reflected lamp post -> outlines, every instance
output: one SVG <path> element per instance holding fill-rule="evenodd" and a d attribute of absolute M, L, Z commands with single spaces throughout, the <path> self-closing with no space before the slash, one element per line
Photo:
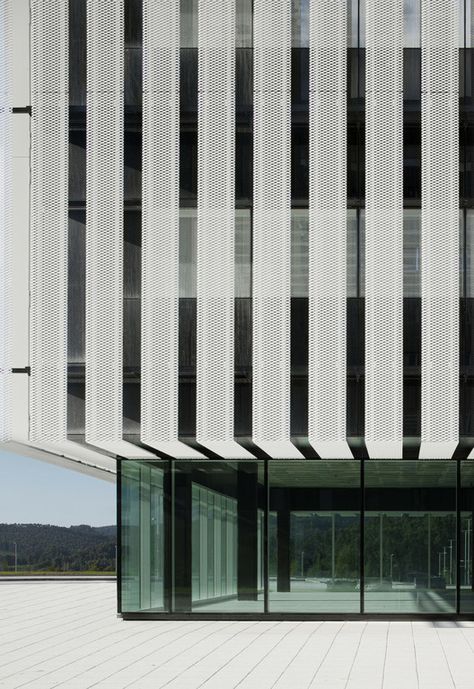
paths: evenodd
<path fill-rule="evenodd" d="M 449 561 L 449 580 L 450 586 L 452 583 L 452 575 L 453 547 L 453 541 L 451 538 L 449 548 L 450 552 Z"/>
<path fill-rule="evenodd" d="M 467 522 L 467 537 L 466 560 L 465 564 L 466 580 L 466 585 L 469 585 L 472 576 L 471 569 L 471 549 L 472 527 L 471 529 L 472 519 L 468 517 Z"/>

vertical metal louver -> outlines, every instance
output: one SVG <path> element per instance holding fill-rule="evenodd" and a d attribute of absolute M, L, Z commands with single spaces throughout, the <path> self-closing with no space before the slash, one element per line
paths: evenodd
<path fill-rule="evenodd" d="M 347 49 L 346 2 L 342 0 L 317 0 L 310 5 L 309 131 L 310 135 L 309 160 L 310 179 L 309 194 L 309 414 L 308 423 L 310 443 L 322 458 L 353 458 L 346 440 L 346 239 L 347 232 L 346 164 L 346 73 Z"/>
<path fill-rule="evenodd" d="M 233 440 L 234 390 L 234 357 L 235 165 L 235 0 L 198 0 L 198 186 L 197 229 L 197 395 L 196 436 L 198 442 L 221 455 L 231 458 L 250 457 L 249 453 Z"/>
<path fill-rule="evenodd" d="M 128 456 L 154 456 L 122 441 L 123 331 L 123 192 L 124 176 L 123 153 L 124 121 L 124 89 L 123 78 L 124 44 L 123 0 L 87 0 L 87 170 L 86 251 L 86 414 L 85 429 L 86 441 L 111 452 Z"/>
<path fill-rule="evenodd" d="M 31 371 L 30 392 L 30 441 L 62 441 L 66 439 L 67 395 L 67 274 L 68 140 L 68 0 L 31 0 L 32 72 L 31 79 L 32 117 L 31 128 L 31 163 L 32 175 L 31 198 L 31 233 L 30 274 L 31 296 L 30 317 L 31 329 L 30 352 Z"/>
<path fill-rule="evenodd" d="M 253 438 L 256 444 L 273 457 L 291 458 L 301 456 L 290 440 L 290 322 L 291 224 L 290 219 L 291 104 L 291 4 L 285 0 L 254 0 L 254 161 L 253 188 L 254 204 L 253 227 Z"/>
<path fill-rule="evenodd" d="M 458 442 L 459 411 L 458 406 L 459 373 L 459 247 L 458 110 L 459 106 L 458 43 L 458 14 L 457 3 L 444 0 L 422 0 L 421 60 L 422 64 L 422 211 L 421 248 L 422 342 L 422 420 L 420 458 L 450 458 Z"/>
<path fill-rule="evenodd" d="M 403 175 L 403 0 L 366 0 L 366 192 L 365 305 L 365 433 L 367 449 L 371 457 L 386 458 L 402 458 L 403 432 Z"/>
<path fill-rule="evenodd" d="M 178 441 L 178 315 L 179 293 L 179 74 L 180 0 L 164 0 L 159 3 L 149 0 L 143 1 L 143 142 L 142 193 L 142 276 L 141 389 L 141 438 L 144 443 L 170 455 L 185 458 L 199 456 L 193 449 Z"/>

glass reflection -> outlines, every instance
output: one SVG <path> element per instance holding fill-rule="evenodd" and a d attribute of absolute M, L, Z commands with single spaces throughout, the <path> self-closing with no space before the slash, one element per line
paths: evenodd
<path fill-rule="evenodd" d="M 208 460 L 204 462 L 175 462 L 173 466 L 174 482 L 174 523 L 173 534 L 174 556 L 174 609 L 178 612 L 194 611 L 201 612 L 263 612 L 264 602 L 263 561 L 264 501 L 263 478 L 263 462 L 221 462 Z"/>
<path fill-rule="evenodd" d="M 164 565 L 165 561 L 164 494 L 164 482 L 165 463 L 125 461 L 121 463 L 121 498 L 122 508 L 121 531 L 121 581 L 122 611 L 127 612 L 143 611 L 154 612 L 165 611 Z"/>
<path fill-rule="evenodd" d="M 281 461 L 269 462 L 269 612 L 359 612 L 359 463 L 339 460 L 335 461 Z"/>
<path fill-rule="evenodd" d="M 365 585 L 364 590 L 365 612 L 390 613 L 453 613 L 456 609 L 456 467 L 454 462 L 426 461 L 367 461 L 365 468 L 365 498 L 366 506 L 364 532 Z"/>
<path fill-rule="evenodd" d="M 474 613 L 474 581 L 473 577 L 474 561 L 474 538 L 473 534 L 474 520 L 474 462 L 470 461 L 461 462 L 461 499 L 459 555 L 460 559 L 460 613 Z"/>

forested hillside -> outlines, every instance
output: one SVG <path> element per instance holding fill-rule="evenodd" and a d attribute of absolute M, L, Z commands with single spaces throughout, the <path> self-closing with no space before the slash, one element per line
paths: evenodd
<path fill-rule="evenodd" d="M 86 525 L 72 526 L 68 528 L 50 525 L 32 524 L 0 524 L 0 572 L 13 571 L 14 563 L 15 542 L 17 546 L 17 555 L 18 571 L 89 571 L 108 572 L 115 571 L 116 526 L 93 527 Z"/>

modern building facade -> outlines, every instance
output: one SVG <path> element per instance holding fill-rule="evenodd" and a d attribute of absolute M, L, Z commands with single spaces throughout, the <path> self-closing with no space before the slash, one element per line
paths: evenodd
<path fill-rule="evenodd" d="M 472 616 L 474 612 L 474 349 L 473 8 L 468 0 L 0 0 L 1 168 L 1 441 L 6 448 L 75 467 L 117 481 L 120 542 L 119 611 L 125 617 L 268 617 L 389 615 Z"/>

